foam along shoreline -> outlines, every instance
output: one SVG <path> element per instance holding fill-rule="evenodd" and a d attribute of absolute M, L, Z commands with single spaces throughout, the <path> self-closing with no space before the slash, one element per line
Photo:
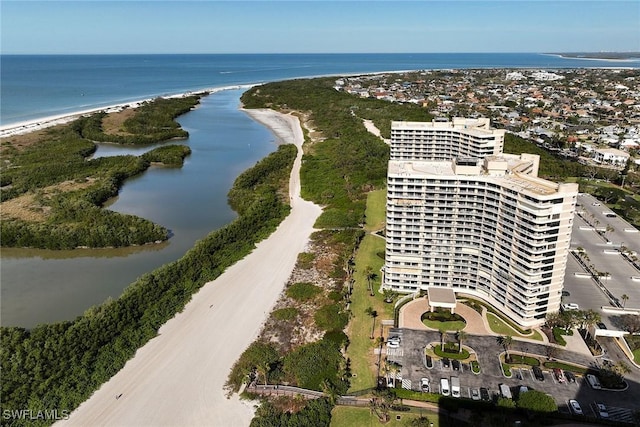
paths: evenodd
<path fill-rule="evenodd" d="M 254 415 L 253 402 L 241 401 L 237 395 L 226 398 L 224 385 L 232 367 L 243 351 L 255 340 L 293 270 L 299 253 L 304 250 L 314 229 L 313 225 L 321 212 L 321 207 L 300 198 L 300 169 L 302 154 L 303 132 L 297 117 L 268 110 L 251 110 L 249 115 L 269 127 L 283 142 L 296 144 L 298 151 L 290 176 L 291 212 L 271 236 L 257 244 L 253 252 L 229 268 L 217 279 L 204 285 L 192 298 L 185 308 L 162 326 L 158 335 L 137 351 L 125 366 L 74 411 L 67 420 L 60 421 L 55 425 L 72 426 L 107 425 L 138 426 L 205 426 L 209 425 L 232 426 L 248 426 Z"/>
<path fill-rule="evenodd" d="M 136 108 L 146 102 L 150 102 L 157 98 L 179 98 L 199 94 L 204 94 L 208 95 L 225 90 L 247 89 L 260 84 L 251 84 L 249 85 L 237 85 L 205 89 L 170 95 L 161 96 L 117 104 L 78 111 L 66 114 L 54 115 L 36 119 L 8 124 L 0 127 L 0 138 L 24 134 L 71 122 L 76 119 L 83 116 L 100 112 L 117 112 L 127 108 Z"/>
<path fill-rule="evenodd" d="M 542 55 L 544 55 L 557 57 L 562 59 L 577 60 L 593 61 L 612 62 L 639 62 L 640 58 L 632 58 L 634 57 L 617 59 L 615 58 L 603 58 L 589 57 L 571 56 L 560 54 L 546 53 Z M 625 69 L 628 67 L 617 67 Z M 609 68 L 608 66 L 604 68 Z"/>

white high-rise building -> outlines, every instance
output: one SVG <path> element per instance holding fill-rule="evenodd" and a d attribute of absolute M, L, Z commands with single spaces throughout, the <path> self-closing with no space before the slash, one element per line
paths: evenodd
<path fill-rule="evenodd" d="M 454 118 L 452 122 L 437 120 L 430 122 L 392 122 L 391 133 L 391 143 L 390 160 L 448 160 L 459 157 L 471 157 L 482 158 L 487 156 L 501 154 L 503 151 L 505 130 L 491 128 L 489 118 L 476 119 Z"/>
<path fill-rule="evenodd" d="M 527 154 L 518 155 L 493 154 L 481 157 L 462 157 L 413 160 L 409 158 L 389 161 L 388 175 L 386 247 L 383 287 L 406 293 L 438 286 L 476 296 L 492 304 L 519 324 L 526 327 L 542 324 L 546 315 L 559 309 L 578 189 L 578 184 L 558 184 L 537 177 L 539 156 Z M 409 125 L 394 123 L 395 128 Z M 427 141 L 425 151 L 432 150 Z M 458 142 L 465 145 L 468 140 L 462 139 Z M 396 141 L 392 138 L 392 153 Z M 456 151 L 452 139 L 451 150 Z"/>

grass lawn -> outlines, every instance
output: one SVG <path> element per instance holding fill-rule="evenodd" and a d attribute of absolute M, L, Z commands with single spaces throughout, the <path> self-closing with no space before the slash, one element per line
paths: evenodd
<path fill-rule="evenodd" d="M 520 364 L 532 366 L 538 366 L 540 365 L 540 361 L 536 358 L 535 357 L 519 355 L 515 354 L 510 354 L 510 364 L 513 365 L 518 365 Z"/>
<path fill-rule="evenodd" d="M 357 427 L 378 426 L 382 425 L 379 421 L 377 416 L 371 413 L 369 408 L 363 407 L 336 406 L 332 412 L 331 427 L 350 427 L 359 426 Z M 419 418 L 421 414 L 429 419 L 429 420 L 435 427 L 439 426 L 439 415 L 425 410 L 421 410 L 413 407 L 410 412 L 402 412 L 390 411 L 390 421 L 384 425 L 391 426 L 409 426 L 412 419 Z M 402 418 L 399 420 L 395 419 L 398 414 Z"/>
<path fill-rule="evenodd" d="M 550 368 L 558 368 L 576 373 L 585 374 L 588 370 L 588 368 L 581 367 L 573 365 L 560 362 L 552 362 L 548 361 L 543 364 L 545 367 Z"/>
<path fill-rule="evenodd" d="M 488 323 L 492 331 L 501 335 L 505 335 L 535 339 L 533 340 L 544 341 L 541 335 L 538 331 L 534 331 L 532 335 L 523 335 L 519 333 L 503 321 L 497 316 L 491 312 L 487 312 L 486 315 Z"/>
<path fill-rule="evenodd" d="M 640 349 L 637 349 L 633 351 L 634 359 L 636 363 L 640 363 Z"/>
<path fill-rule="evenodd" d="M 386 209 L 386 199 L 387 189 L 381 189 L 368 193 L 367 200 L 366 220 L 365 231 L 371 232 L 379 230 L 383 228 L 385 223 Z"/>
<path fill-rule="evenodd" d="M 348 328 L 350 343 L 347 354 L 351 361 L 352 372 L 357 377 L 352 377 L 350 390 L 356 391 L 375 386 L 376 380 L 376 368 L 377 356 L 374 357 L 373 352 L 375 341 L 370 339 L 373 320 L 365 311 L 369 306 L 379 314 L 376 319 L 375 336 L 380 336 L 380 322 L 384 319 L 393 319 L 393 304 L 385 303 L 382 294 L 378 293 L 381 283 L 380 269 L 384 261 L 376 254 L 385 250 L 385 240 L 379 237 L 368 234 L 363 239 L 355 258 L 355 283 L 350 305 L 352 316 Z M 384 223 L 386 190 L 379 190 L 369 194 L 366 213 L 367 222 L 373 221 L 367 228 L 375 229 L 380 222 Z M 367 265 L 371 267 L 376 276 L 372 283 L 375 295 L 373 297 L 369 294 L 365 272 Z"/>
<path fill-rule="evenodd" d="M 438 330 L 443 332 L 450 331 L 458 331 L 463 329 L 467 324 L 463 321 L 440 321 L 426 320 L 426 319 L 422 321 L 427 327 Z"/>

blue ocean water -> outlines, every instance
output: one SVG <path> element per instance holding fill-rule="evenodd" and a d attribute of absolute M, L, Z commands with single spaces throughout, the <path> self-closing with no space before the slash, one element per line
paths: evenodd
<path fill-rule="evenodd" d="M 567 59 L 552 55 L 529 53 L 456 53 L 440 54 L 223 54 L 187 55 L 0 55 L 0 124 L 4 125 L 159 96 L 209 88 L 248 84 L 311 76 L 405 70 L 464 68 L 549 68 L 640 67 L 640 62 Z"/>

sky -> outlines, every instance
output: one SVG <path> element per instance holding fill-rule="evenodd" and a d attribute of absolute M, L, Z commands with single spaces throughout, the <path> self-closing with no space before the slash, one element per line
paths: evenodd
<path fill-rule="evenodd" d="M 295 1 L 153 1 L 57 1 L 1 0 L 0 5 L 0 47 L 3 54 L 123 54 L 146 53 L 388 53 L 491 52 L 559 52 L 640 51 L 640 0 L 626 1 L 612 0 L 590 1 L 567 0 L 439 1 L 323 1 L 317 0 Z"/>

